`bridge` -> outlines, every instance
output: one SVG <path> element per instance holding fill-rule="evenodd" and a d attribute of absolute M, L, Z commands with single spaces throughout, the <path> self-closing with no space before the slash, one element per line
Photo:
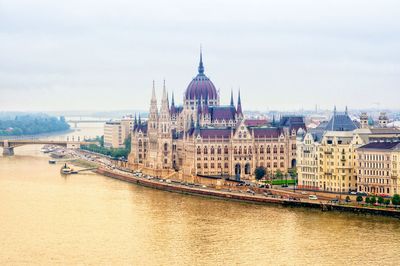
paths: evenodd
<path fill-rule="evenodd" d="M 3 149 L 3 155 L 6 156 L 10 156 L 14 155 L 14 148 L 25 145 L 44 145 L 46 144 L 66 147 L 70 149 L 79 149 L 81 145 L 87 145 L 95 143 L 93 142 L 69 140 L 64 141 L 62 140 L 51 140 L 29 139 L 15 139 L 13 140 L 0 140 L 0 145 Z"/>
<path fill-rule="evenodd" d="M 108 121 L 110 121 L 110 119 L 74 119 L 70 118 L 72 119 L 67 119 L 66 122 L 69 123 L 74 124 L 75 129 L 79 123 L 104 123 Z"/>

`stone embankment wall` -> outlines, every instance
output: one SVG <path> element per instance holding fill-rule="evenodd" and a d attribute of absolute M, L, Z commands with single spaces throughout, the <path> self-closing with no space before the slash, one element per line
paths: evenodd
<path fill-rule="evenodd" d="M 128 182 L 137 184 L 157 189 L 173 192 L 219 198 L 263 204 L 279 204 L 285 206 L 313 208 L 319 208 L 324 211 L 343 211 L 348 212 L 368 214 L 388 216 L 400 218 L 400 211 L 393 209 L 380 209 L 361 207 L 349 205 L 341 205 L 322 203 L 317 201 L 313 202 L 305 201 L 298 201 L 286 199 L 269 197 L 262 195 L 254 195 L 246 193 L 242 193 L 222 191 L 207 188 L 184 186 L 184 185 L 161 182 L 144 178 L 139 178 L 123 173 L 118 173 L 114 171 L 100 168 L 95 171 L 100 174 Z"/>

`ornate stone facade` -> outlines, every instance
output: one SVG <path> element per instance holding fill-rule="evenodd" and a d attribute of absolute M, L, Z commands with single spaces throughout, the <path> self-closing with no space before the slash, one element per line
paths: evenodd
<path fill-rule="evenodd" d="M 299 129 L 305 130 L 304 117 L 294 116 L 282 117 L 279 122 L 269 123 L 265 120 L 246 120 L 243 116 L 240 92 L 235 106 L 232 91 L 229 105 L 220 105 L 220 96 L 211 80 L 204 73 L 204 67 L 201 53 L 197 76 L 190 83 L 185 93 L 182 106 L 176 106 L 173 94 L 170 106 L 165 84 L 164 85 L 160 109 L 158 109 L 154 82 L 148 120 L 146 122 L 136 121 L 132 135 L 132 146 L 129 161 L 130 167 L 134 169 L 141 169 L 155 175 L 182 177 L 199 175 L 236 177 L 236 179 L 252 179 L 255 168 L 259 166 L 264 166 L 269 174 L 273 174 L 278 170 L 285 172 L 296 165 L 296 135 Z"/>

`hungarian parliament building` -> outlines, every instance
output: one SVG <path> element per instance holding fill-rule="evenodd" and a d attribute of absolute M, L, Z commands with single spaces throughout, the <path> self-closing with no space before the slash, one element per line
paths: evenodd
<path fill-rule="evenodd" d="M 197 75 L 190 82 L 185 92 L 182 105 L 176 105 L 173 93 L 170 101 L 164 84 L 160 107 L 158 103 L 153 81 L 153 85 L 148 120 L 143 122 L 134 122 L 131 144 L 131 153 L 128 159 L 130 167 L 152 175 L 174 177 L 207 176 L 211 177 L 220 176 L 231 177 L 237 180 L 246 180 L 253 179 L 255 169 L 260 166 L 265 167 L 268 174 L 274 174 L 278 171 L 285 173 L 291 168 L 296 167 L 296 135 L 305 133 L 306 129 L 303 117 L 297 116 L 283 116 L 277 121 L 270 121 L 257 119 L 246 119 L 243 114 L 240 90 L 236 102 L 231 91 L 230 103 L 226 105 L 220 104 L 220 95 L 213 83 L 205 74 L 201 52 Z"/>

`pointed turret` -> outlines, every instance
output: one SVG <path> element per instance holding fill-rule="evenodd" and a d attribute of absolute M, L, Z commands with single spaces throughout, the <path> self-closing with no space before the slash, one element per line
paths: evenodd
<path fill-rule="evenodd" d="M 159 116 L 159 125 L 160 125 L 159 129 L 160 133 L 165 134 L 167 134 L 163 137 L 167 137 L 169 135 L 170 131 L 170 112 L 168 98 L 167 92 L 165 84 L 165 80 L 164 79 L 163 88 L 163 94 L 161 102 L 161 106 Z"/>
<path fill-rule="evenodd" d="M 204 67 L 202 59 L 202 50 L 200 46 L 200 60 L 198 68 L 198 73 L 202 75 L 203 73 L 204 75 Z"/>
<path fill-rule="evenodd" d="M 230 102 L 230 106 L 234 106 L 234 99 L 233 95 L 233 91 L 231 88 L 231 95 Z"/>
<path fill-rule="evenodd" d="M 152 95 L 151 102 L 156 101 L 154 102 L 158 101 L 156 100 L 155 85 L 155 81 L 153 80 Z"/>
<path fill-rule="evenodd" d="M 243 116 L 241 102 L 240 90 L 239 88 L 238 96 L 237 111 L 238 116 L 244 117 Z"/>
<path fill-rule="evenodd" d="M 138 126 L 136 113 L 135 112 L 134 121 L 133 131 L 135 131 L 137 127 Z"/>
<path fill-rule="evenodd" d="M 141 124 L 141 117 L 139 112 L 138 119 L 138 126 L 142 125 Z"/>
<path fill-rule="evenodd" d="M 176 112 L 174 98 L 174 94 L 172 91 L 171 102 L 170 111 L 171 115 L 175 113 Z"/>
<path fill-rule="evenodd" d="M 207 115 L 209 113 L 208 102 L 208 95 L 206 95 L 206 97 L 205 101 L 203 105 L 202 111 L 204 115 Z"/>
<path fill-rule="evenodd" d="M 169 110 L 168 97 L 165 84 L 165 80 L 164 79 L 163 86 L 163 92 L 161 104 L 161 108 L 165 107 L 166 106 Z"/>
<path fill-rule="evenodd" d="M 346 104 L 345 110 L 345 114 L 348 115 L 348 108 Z"/>
<path fill-rule="evenodd" d="M 148 121 L 148 126 L 149 134 L 153 136 L 153 138 L 155 138 L 157 134 L 158 118 L 158 113 L 157 100 L 155 90 L 155 82 L 153 79 L 152 95 L 151 99 L 151 103 L 149 112 Z M 140 125 L 140 115 L 139 113 L 139 127 Z"/>

